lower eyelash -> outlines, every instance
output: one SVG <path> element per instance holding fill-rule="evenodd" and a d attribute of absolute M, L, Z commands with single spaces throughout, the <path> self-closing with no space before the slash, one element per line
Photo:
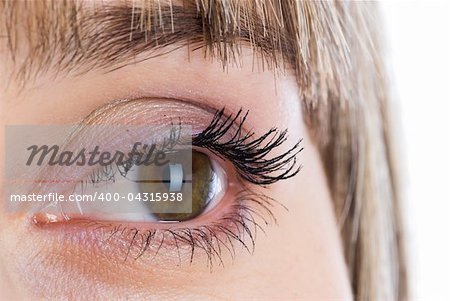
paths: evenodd
<path fill-rule="evenodd" d="M 224 267 L 223 256 L 227 255 L 234 259 L 237 247 L 241 247 L 251 254 L 254 252 L 257 232 L 265 233 L 264 227 L 278 222 L 272 211 L 274 206 L 278 205 L 287 210 L 282 204 L 263 194 L 245 188 L 237 194 L 236 199 L 228 212 L 215 222 L 195 228 L 184 227 L 169 229 L 139 229 L 121 224 L 117 225 L 98 223 L 92 224 L 97 229 L 108 229 L 105 243 L 115 238 L 128 243 L 124 260 L 131 258 L 136 260 L 147 254 L 154 257 L 159 254 L 161 249 L 174 248 L 177 253 L 179 264 L 181 264 L 183 258 L 188 258 L 189 263 L 193 262 L 195 254 L 200 251 L 206 255 L 206 264 L 211 270 L 216 263 Z M 187 256 L 181 256 L 181 249 L 189 248 Z"/>

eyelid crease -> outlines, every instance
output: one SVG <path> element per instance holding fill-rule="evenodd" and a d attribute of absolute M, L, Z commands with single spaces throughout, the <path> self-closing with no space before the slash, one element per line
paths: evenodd
<path fill-rule="evenodd" d="M 159 123 L 158 118 L 162 121 L 172 121 L 169 119 L 178 119 L 181 117 L 193 115 L 192 119 L 206 126 L 217 111 L 213 106 L 205 102 L 201 102 L 186 98 L 181 99 L 178 95 L 177 98 L 169 97 L 150 97 L 140 96 L 130 99 L 122 99 L 114 100 L 105 104 L 94 110 L 77 123 L 81 126 L 86 125 L 109 124 L 128 124 L 133 123 L 142 124 L 142 121 L 135 117 L 138 113 L 146 115 L 145 123 L 149 123 L 149 118 L 152 123 Z M 183 118 L 184 123 L 195 123 L 187 118 Z"/>

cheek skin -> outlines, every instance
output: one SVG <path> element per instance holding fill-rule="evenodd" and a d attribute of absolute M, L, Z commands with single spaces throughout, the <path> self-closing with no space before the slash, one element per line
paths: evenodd
<path fill-rule="evenodd" d="M 64 234 L 54 235 L 31 228 L 26 221 L 9 217 L 3 211 L 0 215 L 0 300 L 21 300 L 39 296 L 43 298 L 77 300 L 81 299 L 110 300 L 125 296 L 129 300 L 310 300 L 317 299 L 350 300 L 351 294 L 332 204 L 321 161 L 316 148 L 309 138 L 302 119 L 295 80 L 291 77 L 278 79 L 277 89 L 273 83 L 273 74 L 268 72 L 250 76 L 252 70 L 230 69 L 226 76 L 217 69 L 218 65 L 204 66 L 204 60 L 186 62 L 184 56 L 174 57 L 172 53 L 170 59 L 144 63 L 144 67 L 135 67 L 122 70 L 118 73 L 105 74 L 59 83 L 54 86 L 23 93 L 21 101 L 13 106 L 5 106 L 7 98 L 14 99 L 15 92 L 0 95 L 2 106 L 2 124 L 72 123 L 102 103 L 98 99 L 118 99 L 126 97 L 118 91 L 139 91 L 146 94 L 142 87 L 151 90 L 170 90 L 169 96 L 174 97 L 180 93 L 201 100 L 213 94 L 218 103 L 226 103 L 231 112 L 241 108 L 250 109 L 249 122 L 258 130 L 264 131 L 274 126 L 281 129 L 288 128 L 290 138 L 284 146 L 285 150 L 303 136 L 304 149 L 298 158 L 304 169 L 295 177 L 275 184 L 269 188 L 268 194 L 286 206 L 289 212 L 278 206 L 273 207 L 279 224 L 265 227 L 266 235 L 261 232 L 257 233 L 255 253 L 251 255 L 240 249 L 233 262 L 225 256 L 225 268 L 218 266 L 211 272 L 201 260 L 190 265 L 186 262 L 180 267 L 168 264 L 162 257 L 123 261 L 123 256 L 113 255 L 117 248 L 92 242 L 87 236 L 79 240 Z M 179 65 L 187 66 L 183 74 L 173 74 Z M 198 79 L 205 82 L 209 89 L 198 89 Z M 168 83 L 177 78 L 179 83 L 176 91 Z M 149 74 L 148 70 L 165 70 L 161 73 Z M 134 79 L 124 86 L 124 78 Z M 63 98 L 68 106 L 59 106 Z M 1 166 L 4 161 L 2 148 L 1 153 Z M 228 91 L 219 94 L 213 91 Z"/>

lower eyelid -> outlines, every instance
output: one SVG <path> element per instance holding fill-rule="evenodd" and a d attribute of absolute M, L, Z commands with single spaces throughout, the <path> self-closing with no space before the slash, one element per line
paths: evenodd
<path fill-rule="evenodd" d="M 96 246 L 92 249 L 109 250 L 111 256 L 126 259 L 150 259 L 161 255 L 163 259 L 178 263 L 184 260 L 191 262 L 202 256 L 208 266 L 223 265 L 224 256 L 233 259 L 241 248 L 251 254 L 255 247 L 255 237 L 257 232 L 264 231 L 264 227 L 277 222 L 272 210 L 277 206 L 278 202 L 263 194 L 245 188 L 236 195 L 234 201 L 224 213 L 222 208 L 215 214 L 207 219 L 199 220 L 198 223 L 190 224 L 186 222 L 171 225 L 165 228 L 150 228 L 143 225 L 92 221 L 93 220 L 72 220 L 59 225 L 66 234 L 81 238 L 89 237 L 90 244 Z M 47 225 L 40 225 L 50 230 L 58 224 L 51 224 Z"/>

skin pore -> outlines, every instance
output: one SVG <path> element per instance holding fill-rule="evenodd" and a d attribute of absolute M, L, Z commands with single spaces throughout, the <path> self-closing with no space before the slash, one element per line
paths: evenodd
<path fill-rule="evenodd" d="M 253 52 L 247 47 L 243 48 L 241 65 L 228 67 L 224 72 L 221 62 L 205 59 L 202 51 L 191 52 L 186 46 L 168 53 L 162 52 L 149 60 L 141 61 L 107 73 L 95 68 L 80 75 L 62 75 L 54 73 L 43 75 L 25 86 L 2 72 L 0 78 L 2 85 L 0 104 L 1 135 L 4 140 L 5 125 L 56 125 L 75 124 L 100 107 L 114 101 L 140 99 L 140 105 L 133 114 L 141 122 L 152 119 L 152 106 L 158 105 L 159 110 L 195 121 L 201 118 L 193 113 L 189 106 L 196 106 L 198 112 L 205 106 L 219 110 L 224 106 L 228 112 L 235 113 L 241 108 L 250 111 L 245 125 L 261 135 L 271 128 L 288 129 L 288 140 L 280 146 L 280 151 L 286 151 L 301 138 L 303 150 L 297 158 L 303 169 L 296 176 L 259 189 L 287 207 L 288 211 L 279 206 L 272 208 L 279 224 L 263 226 L 266 233 L 258 232 L 254 254 L 250 254 L 243 248 L 237 248 L 234 259 L 224 254 L 224 267 L 217 265 L 211 270 L 206 264 L 205 256 L 198 250 L 192 263 L 185 261 L 175 264 L 163 254 L 154 257 L 154 250 L 136 260 L 124 260 L 123 245 L 119 242 L 103 242 L 92 234 L 93 228 L 70 228 L 57 224 L 51 227 L 35 227 L 28 214 L 20 217 L 8 214 L 3 207 L 0 216 L 0 300 L 22 300 L 32 298 L 51 300 L 110 300 L 114 299 L 145 300 L 351 300 L 351 292 L 331 199 L 318 151 L 310 138 L 302 117 L 297 81 L 289 70 L 274 77 L 273 71 L 255 67 Z M 4 149 L 2 149 L 0 165 L 4 171 Z M 2 64 L 8 65 L 8 57 L 0 56 Z"/>

